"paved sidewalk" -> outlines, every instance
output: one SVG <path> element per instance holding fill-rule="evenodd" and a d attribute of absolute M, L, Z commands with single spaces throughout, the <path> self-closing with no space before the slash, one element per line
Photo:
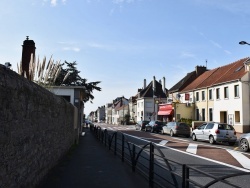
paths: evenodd
<path fill-rule="evenodd" d="M 83 131 L 85 132 L 85 135 L 80 137 L 79 145 L 71 152 L 70 152 L 60 164 L 52 170 L 48 177 L 39 187 L 40 188 L 96 188 L 109 188 L 113 187 L 120 188 L 145 188 L 149 187 L 147 181 L 140 175 L 131 171 L 133 170 L 126 164 L 122 162 L 120 158 L 116 156 L 111 152 L 105 146 L 99 142 L 91 132 L 89 128 L 85 128 Z"/>

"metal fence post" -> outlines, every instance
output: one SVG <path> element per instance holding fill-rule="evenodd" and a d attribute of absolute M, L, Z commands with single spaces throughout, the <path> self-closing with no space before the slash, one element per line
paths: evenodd
<path fill-rule="evenodd" d="M 182 166 L 182 188 L 186 188 L 186 166 L 184 163 Z"/>
<path fill-rule="evenodd" d="M 182 167 L 182 187 L 185 188 L 189 188 L 189 180 L 188 182 L 189 176 L 189 169 L 186 164 L 183 164 Z"/>
<path fill-rule="evenodd" d="M 149 167 L 149 186 L 152 187 L 154 186 L 154 146 L 152 142 L 150 144 L 150 152 Z"/>
<path fill-rule="evenodd" d="M 111 150 L 111 135 L 108 135 L 108 138 L 109 150 Z"/>
<path fill-rule="evenodd" d="M 124 162 L 124 149 L 125 145 L 124 140 L 125 142 L 124 135 L 123 133 L 122 135 L 122 152 L 121 156 L 122 158 L 122 162 Z"/>
<path fill-rule="evenodd" d="M 116 155 L 117 149 L 117 133 L 117 132 L 113 134 L 115 134 L 114 147 L 114 155 Z"/>
<path fill-rule="evenodd" d="M 189 170 L 190 170 L 186 165 L 186 173 L 185 171 L 186 175 L 185 181 L 186 179 L 185 184 L 185 188 L 189 188 L 189 180 L 188 182 L 189 176 Z"/>
<path fill-rule="evenodd" d="M 104 135 L 104 144 L 106 148 L 106 144 L 107 134 L 107 130 L 105 128 Z"/>
<path fill-rule="evenodd" d="M 135 149 L 135 144 L 133 144 L 132 147 L 132 162 L 131 160 L 132 164 L 132 171 L 135 172 L 135 165 L 136 163 L 135 158 L 136 154 Z"/>

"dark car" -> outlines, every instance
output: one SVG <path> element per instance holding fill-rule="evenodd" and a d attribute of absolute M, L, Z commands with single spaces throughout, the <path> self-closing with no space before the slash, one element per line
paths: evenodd
<path fill-rule="evenodd" d="M 183 122 L 168 122 L 165 127 L 164 125 L 161 132 L 163 134 L 167 133 L 165 134 L 170 134 L 170 136 L 174 136 L 183 135 L 187 137 L 190 137 L 191 132 L 190 130 L 190 126 Z"/>
<path fill-rule="evenodd" d="M 155 132 L 161 132 L 162 128 L 165 124 L 165 122 L 159 121 L 158 120 L 156 121 L 152 120 L 154 121 L 150 121 L 146 126 L 146 131 Z"/>
<path fill-rule="evenodd" d="M 136 130 L 138 130 L 145 131 L 145 127 L 147 123 L 148 125 L 149 121 L 143 121 L 145 120 L 141 121 L 138 121 L 135 126 Z"/>

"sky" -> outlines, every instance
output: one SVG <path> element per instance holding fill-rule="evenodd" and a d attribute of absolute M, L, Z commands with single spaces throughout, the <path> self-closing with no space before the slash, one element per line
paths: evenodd
<path fill-rule="evenodd" d="M 157 81 L 166 77 L 166 88 L 169 89 L 173 86 L 188 73 L 194 71 L 197 65 L 206 66 L 211 69 L 231 63 L 250 55 L 250 46 L 238 44 L 242 40 L 250 42 L 250 0 L 134 0 L 17 0 L 13 1 L 0 0 L 0 65 L 10 61 L 15 72 L 21 59 L 23 41 L 29 36 L 29 40 L 34 40 L 36 47 L 36 55 L 40 58 L 52 56 L 55 61 L 76 62 L 81 78 L 86 78 L 88 82 L 100 81 L 101 92 L 95 90 L 93 103 L 86 102 L 84 112 L 87 115 L 117 98 L 122 96 L 129 98 L 136 95 L 139 88 L 143 88 L 143 79 L 149 84 L 155 75 Z"/>

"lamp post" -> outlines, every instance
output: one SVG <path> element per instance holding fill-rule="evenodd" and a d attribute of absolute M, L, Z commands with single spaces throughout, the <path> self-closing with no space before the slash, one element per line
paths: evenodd
<path fill-rule="evenodd" d="M 250 45 L 248 42 L 244 41 L 240 41 L 239 44 L 242 45 Z"/>

